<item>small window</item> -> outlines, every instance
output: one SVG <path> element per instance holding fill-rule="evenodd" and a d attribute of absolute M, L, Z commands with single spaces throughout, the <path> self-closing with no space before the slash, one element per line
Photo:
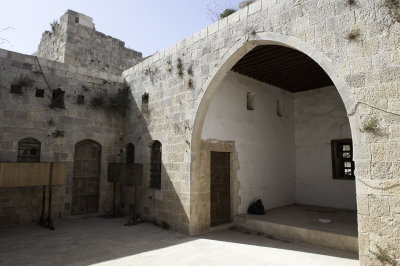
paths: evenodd
<path fill-rule="evenodd" d="M 247 92 L 247 110 L 255 110 L 255 93 L 253 92 Z"/>
<path fill-rule="evenodd" d="M 19 141 L 18 146 L 18 154 L 17 161 L 20 162 L 40 162 L 40 150 L 41 142 L 33 138 L 26 138 Z"/>
<path fill-rule="evenodd" d="M 75 23 L 79 23 L 79 17 L 75 17 Z"/>
<path fill-rule="evenodd" d="M 160 142 L 159 141 L 155 141 L 151 147 L 151 164 L 150 187 L 160 189 L 161 187 L 161 173 L 162 153 L 162 146 Z"/>
<path fill-rule="evenodd" d="M 148 93 L 144 93 L 142 96 L 142 104 L 148 104 L 149 100 L 149 94 Z"/>
<path fill-rule="evenodd" d="M 353 151 L 352 140 L 350 139 L 345 139 L 343 140 L 331 140 L 332 157 L 332 161 L 333 179 L 337 179 L 355 180 L 354 171 Z"/>
<path fill-rule="evenodd" d="M 36 88 L 35 95 L 35 97 L 38 97 L 43 98 L 44 96 L 44 89 L 40 89 Z"/>
<path fill-rule="evenodd" d="M 130 143 L 127 145 L 126 156 L 126 163 L 129 164 L 134 164 L 135 147 L 132 143 Z"/>
<path fill-rule="evenodd" d="M 10 93 L 17 94 L 22 94 L 22 87 L 18 85 L 14 84 L 11 84 L 11 86 Z"/>
<path fill-rule="evenodd" d="M 78 95 L 77 98 L 77 104 L 84 104 L 85 102 L 85 96 L 83 95 Z"/>

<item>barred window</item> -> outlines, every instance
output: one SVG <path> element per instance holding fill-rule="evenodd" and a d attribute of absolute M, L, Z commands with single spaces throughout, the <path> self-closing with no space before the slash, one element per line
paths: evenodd
<path fill-rule="evenodd" d="M 345 139 L 341 140 L 331 140 L 332 152 L 332 161 L 333 179 L 347 179 L 351 180 L 355 179 L 354 172 L 353 150 L 352 141 L 351 139 Z"/>
<path fill-rule="evenodd" d="M 25 138 L 21 140 L 20 140 L 18 144 L 18 152 L 17 161 L 20 162 L 40 162 L 40 153 L 41 143 L 37 139 L 31 138 Z"/>
<path fill-rule="evenodd" d="M 162 146 L 160 142 L 156 141 L 152 144 L 151 149 L 151 168 L 150 183 L 150 187 L 152 188 L 156 188 L 160 189 L 161 187 L 161 173 L 162 153 Z"/>

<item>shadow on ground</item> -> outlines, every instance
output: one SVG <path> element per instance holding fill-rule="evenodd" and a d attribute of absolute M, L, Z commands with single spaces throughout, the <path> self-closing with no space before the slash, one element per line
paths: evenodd
<path fill-rule="evenodd" d="M 317 263 L 306 263 L 309 265 L 358 265 L 357 254 L 349 253 L 311 245 L 303 243 L 276 239 L 267 235 L 238 230 L 226 230 L 207 234 L 195 237 L 191 237 L 171 231 L 164 230 L 151 224 L 142 224 L 130 227 L 123 226 L 125 219 L 113 219 L 91 218 L 87 219 L 61 222 L 57 222 L 57 230 L 51 231 L 34 225 L 0 229 L 0 265 L 58 265 L 74 265 L 79 266 L 96 264 L 131 265 L 229 265 L 235 262 L 239 265 L 258 265 L 262 262 L 271 265 L 290 265 L 297 259 L 312 260 Z"/>

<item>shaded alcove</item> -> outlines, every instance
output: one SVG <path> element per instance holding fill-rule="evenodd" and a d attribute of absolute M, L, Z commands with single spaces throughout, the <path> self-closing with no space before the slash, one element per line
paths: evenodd
<path fill-rule="evenodd" d="M 332 167 L 337 159 L 343 159 L 332 153 L 333 141 L 340 140 L 351 140 L 351 129 L 345 106 L 333 82 L 325 71 L 311 58 L 298 50 L 278 45 L 260 45 L 246 54 L 234 65 L 217 86 L 214 94 L 210 100 L 201 135 L 202 143 L 211 142 L 224 146 L 227 141 L 233 143 L 237 161 L 231 161 L 231 172 L 236 172 L 236 181 L 231 174 L 231 196 L 234 200 L 231 206 L 231 221 L 237 221 L 235 217 L 246 214 L 248 206 L 256 199 L 262 199 L 268 214 L 270 209 L 276 214 L 278 208 L 294 205 L 300 205 L 304 207 L 305 212 L 295 212 L 306 216 L 308 211 L 316 212 L 321 219 L 333 220 L 351 232 L 352 238 L 357 236 L 355 183 L 354 178 L 354 164 L 352 160 L 352 149 L 349 159 L 352 165 L 350 174 L 339 179 L 332 175 Z M 206 170 L 212 164 L 209 153 L 215 151 L 201 149 L 201 168 Z M 345 212 L 344 219 L 334 214 Z M 251 97 L 251 108 L 249 108 L 249 93 Z M 339 160 L 339 164 L 345 166 L 345 162 Z M 206 180 L 210 181 L 210 177 L 206 175 Z M 320 223 L 317 218 L 316 224 Z"/>

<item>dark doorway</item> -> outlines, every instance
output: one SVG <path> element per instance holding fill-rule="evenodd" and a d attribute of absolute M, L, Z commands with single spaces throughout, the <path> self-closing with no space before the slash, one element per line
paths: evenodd
<path fill-rule="evenodd" d="M 75 149 L 73 188 L 72 209 L 72 215 L 78 215 L 83 214 L 94 213 L 98 212 L 99 191 L 101 146 L 96 142 L 89 140 L 84 140 L 76 144 Z"/>
<path fill-rule="evenodd" d="M 211 152 L 211 171 L 210 175 L 211 177 L 211 226 L 217 225 L 230 222 L 231 218 L 230 211 L 231 210 L 230 205 L 230 152 Z"/>

